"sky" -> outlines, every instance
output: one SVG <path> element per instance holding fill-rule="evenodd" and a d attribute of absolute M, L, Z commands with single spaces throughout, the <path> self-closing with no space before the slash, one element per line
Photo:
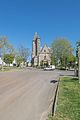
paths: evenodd
<path fill-rule="evenodd" d="M 63 37 L 69 39 L 71 43 L 74 48 L 76 47 L 76 41 L 79 40 L 80 40 L 80 0 L 0 0 L 0 36 L 7 36 L 8 38 L 10 43 L 16 48 L 20 45 L 24 45 L 26 47 L 31 49 L 32 47 L 32 40 L 35 32 L 37 32 L 39 35 L 41 39 L 41 46 L 42 46 L 46 43 L 49 47 L 53 41 L 57 38 L 61 38 Z"/>

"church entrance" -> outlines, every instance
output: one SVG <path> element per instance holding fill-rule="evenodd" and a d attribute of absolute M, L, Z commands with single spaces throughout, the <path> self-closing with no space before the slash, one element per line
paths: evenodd
<path fill-rule="evenodd" d="M 44 67 L 48 67 L 48 61 L 44 61 Z"/>
<path fill-rule="evenodd" d="M 40 66 L 44 67 L 48 67 L 49 66 L 48 61 L 46 61 L 42 60 L 40 64 Z"/>

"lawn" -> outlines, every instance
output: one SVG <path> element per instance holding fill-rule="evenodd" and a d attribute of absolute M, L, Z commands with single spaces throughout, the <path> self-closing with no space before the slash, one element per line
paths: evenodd
<path fill-rule="evenodd" d="M 61 79 L 59 85 L 58 101 L 57 106 L 56 113 L 54 117 L 49 117 L 49 119 L 47 120 L 80 120 L 80 85 L 78 79 L 74 78 L 66 77 L 62 78 Z"/>
<path fill-rule="evenodd" d="M 23 70 L 25 68 L 15 67 L 17 66 L 9 67 L 11 66 L 6 66 L 2 68 L 4 69 L 2 70 L 1 66 L 0 68 L 0 72 L 4 71 L 2 72 L 9 71 L 14 71 L 18 70 L 16 71 Z"/>

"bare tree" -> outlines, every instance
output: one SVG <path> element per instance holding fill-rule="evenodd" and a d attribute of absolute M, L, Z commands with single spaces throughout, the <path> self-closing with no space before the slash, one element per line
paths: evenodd
<path fill-rule="evenodd" d="M 29 48 L 27 48 L 22 45 L 20 46 L 19 47 L 19 51 L 18 49 L 19 53 L 19 56 L 21 56 L 24 62 L 28 62 L 27 61 L 30 55 L 30 51 Z"/>
<path fill-rule="evenodd" d="M 8 54 L 11 53 L 9 54 L 14 53 L 14 48 L 13 47 L 9 42 L 7 37 L 6 36 L 2 36 L 1 38 L 0 36 L 0 53 L 3 57 L 5 53 L 6 54 Z"/>

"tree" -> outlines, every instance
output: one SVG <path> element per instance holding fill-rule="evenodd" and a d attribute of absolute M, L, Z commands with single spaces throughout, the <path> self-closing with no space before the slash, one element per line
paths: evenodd
<path fill-rule="evenodd" d="M 17 66 L 21 66 L 19 65 L 23 62 L 23 58 L 20 56 L 16 56 L 16 58 Z"/>
<path fill-rule="evenodd" d="M 52 50 L 52 59 L 53 59 L 56 66 L 59 65 L 62 67 L 65 67 L 66 68 L 69 62 L 69 57 L 73 56 L 73 49 L 70 42 L 66 39 L 62 38 L 63 39 L 58 39 L 54 41 L 53 42 L 51 46 Z"/>
<path fill-rule="evenodd" d="M 14 48 L 13 47 L 9 42 L 6 36 L 0 36 L 0 55 L 4 61 L 4 55 L 7 54 L 14 54 Z M 2 64 L 2 71 L 3 69 L 3 62 Z"/>
<path fill-rule="evenodd" d="M 6 36 L 2 36 L 1 38 L 0 36 L 0 52 L 1 56 L 4 56 L 4 54 L 14 54 L 14 48 L 13 47 L 9 42 Z"/>
<path fill-rule="evenodd" d="M 72 67 L 74 68 L 75 67 L 76 57 L 74 55 L 70 55 L 69 57 L 68 55 L 67 63 L 68 61 L 68 66 L 69 68 Z"/>
<path fill-rule="evenodd" d="M 3 59 L 6 64 L 12 64 L 12 63 L 14 59 L 14 58 L 13 54 L 5 54 L 4 57 L 4 59 Z"/>
<path fill-rule="evenodd" d="M 20 47 L 19 45 L 18 56 L 20 56 L 23 60 L 25 63 L 28 59 L 30 55 L 30 50 L 22 45 Z"/>

